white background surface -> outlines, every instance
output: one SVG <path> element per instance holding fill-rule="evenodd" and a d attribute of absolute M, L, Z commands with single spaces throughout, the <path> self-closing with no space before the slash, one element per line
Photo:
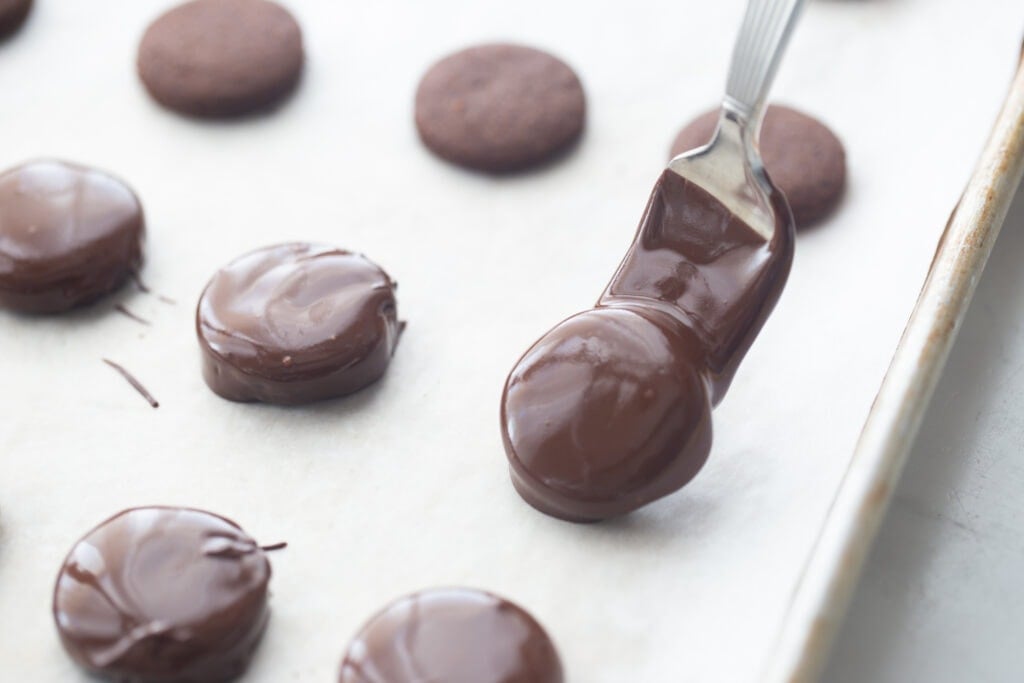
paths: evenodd
<path fill-rule="evenodd" d="M 997 242 L 886 519 L 824 680 L 835 683 L 928 681 L 932 683 L 997 683 L 1024 680 L 1024 587 L 1024 457 L 1024 268 L 1024 190 L 1020 190 Z"/>
<path fill-rule="evenodd" d="M 496 422 L 500 385 L 516 358 L 544 329 L 595 300 L 624 251 L 677 126 L 718 98 L 743 2 L 552 3 L 544 0 L 340 3 L 312 0 L 290 2 L 306 32 L 309 70 L 297 96 L 273 115 L 229 124 L 196 123 L 163 111 L 148 100 L 132 72 L 136 41 L 164 0 L 41 0 L 24 32 L 0 47 L 0 167 L 41 155 L 55 155 L 113 170 L 136 187 L 146 207 L 150 232 L 144 278 L 177 306 L 129 290 L 87 311 L 56 319 L 0 318 L 0 659 L 5 679 L 49 683 L 81 680 L 59 649 L 47 607 L 54 574 L 70 545 L 91 526 L 125 506 L 158 503 L 194 505 L 231 516 L 264 543 L 287 539 L 290 549 L 274 556 L 274 616 L 248 682 L 331 681 L 348 638 L 366 617 L 398 594 L 437 584 L 470 584 L 504 593 L 530 609 L 554 634 L 572 683 L 752 681 L 772 642 L 783 611 L 926 271 L 936 241 L 999 107 L 1019 46 L 1019 0 L 915 0 L 812 3 L 779 75 L 778 98 L 818 114 L 836 129 L 849 149 L 850 192 L 835 219 L 800 238 L 788 290 L 715 417 L 716 441 L 709 465 L 685 491 L 619 522 L 581 528 L 545 518 L 522 503 L 509 486 Z M 231 404 L 211 395 L 200 379 L 191 313 L 200 289 L 216 268 L 247 249 L 288 239 L 322 240 L 365 252 L 399 280 L 399 314 L 410 322 L 385 381 L 354 398 L 298 409 Z M 410 105 L 416 82 L 429 62 L 468 43 L 499 37 L 552 48 L 580 72 L 589 96 L 588 132 L 574 155 L 541 172 L 495 180 L 452 169 L 423 152 L 412 129 Z M 137 374 L 163 404 L 154 412 L 99 360 L 109 356 Z M 110 311 L 117 301 L 153 322 L 148 329 Z"/>

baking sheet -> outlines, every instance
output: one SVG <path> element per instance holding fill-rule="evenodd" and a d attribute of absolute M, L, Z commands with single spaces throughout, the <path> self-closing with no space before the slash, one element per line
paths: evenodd
<path fill-rule="evenodd" d="M 135 42 L 165 1 L 40 1 L 26 29 L 0 47 L 0 167 L 45 154 L 106 167 L 134 184 L 146 207 L 150 231 L 145 281 L 177 305 L 129 290 L 89 310 L 50 320 L 0 314 L 0 663 L 10 680 L 85 681 L 61 654 L 48 609 L 53 577 L 70 545 L 90 526 L 125 506 L 160 503 L 200 506 L 234 518 L 262 542 L 289 541 L 289 549 L 274 555 L 273 618 L 248 682 L 332 680 L 348 638 L 371 613 L 398 594 L 437 584 L 470 584 L 503 593 L 529 608 L 553 633 L 572 682 L 753 681 L 772 646 L 787 604 L 917 293 L 941 230 L 994 119 L 1019 49 L 1020 7 L 1012 0 L 811 2 L 780 72 L 776 98 L 817 113 L 839 133 L 849 149 L 850 188 L 838 215 L 800 239 L 788 289 L 715 416 L 716 442 L 706 470 L 682 492 L 622 521 L 582 527 L 549 520 L 522 503 L 508 484 L 496 417 L 502 381 L 517 357 L 544 329 L 595 300 L 625 250 L 676 127 L 718 97 L 743 2 L 603 3 L 379 2 L 359 6 L 310 0 L 289 3 L 306 30 L 309 68 L 297 96 L 272 115 L 235 123 L 195 123 L 162 111 L 147 99 L 133 73 Z M 200 377 L 191 316 L 198 293 L 216 267 L 248 249 L 287 239 L 320 240 L 363 251 L 400 281 L 399 311 L 409 324 L 385 381 L 355 397 L 300 409 L 230 404 L 209 393 Z M 489 39 L 511 39 L 550 48 L 578 69 L 589 94 L 590 116 L 585 140 L 570 158 L 539 172 L 495 180 L 452 169 L 421 150 L 411 123 L 411 97 L 423 68 L 450 49 Z M 100 358 L 121 362 L 143 381 L 162 403 L 153 411 Z M 118 302 L 153 322 L 147 328 L 111 311 Z"/>
<path fill-rule="evenodd" d="M 1009 85 L 1003 105 L 970 178 L 942 234 L 927 277 L 877 395 L 790 606 L 765 681 L 814 682 L 825 664 L 826 651 L 846 608 L 927 407 L 937 385 L 977 284 L 1024 172 L 1024 61 Z"/>
<path fill-rule="evenodd" d="M 864 573 L 824 680 L 834 683 L 901 683 L 914 680 L 942 683 L 973 681 L 1015 681 L 1024 674 L 1024 654 L 1018 646 L 1024 623 L 1019 583 L 1024 570 L 1024 466 L 1018 456 L 1024 433 L 1024 290 L 1024 185 L 1016 195 L 934 397 Z"/>

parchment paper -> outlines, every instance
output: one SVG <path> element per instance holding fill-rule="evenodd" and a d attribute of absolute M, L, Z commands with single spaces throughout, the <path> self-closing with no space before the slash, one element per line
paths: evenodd
<path fill-rule="evenodd" d="M 994 117 L 1018 54 L 1022 16 L 1018 0 L 818 0 L 805 12 L 774 91 L 777 98 L 817 114 L 837 131 L 849 150 L 850 187 L 836 217 L 800 238 L 789 288 L 715 416 L 715 446 L 707 468 L 685 490 L 627 519 L 580 527 L 546 518 L 525 505 L 510 487 L 496 419 L 501 385 L 518 355 L 553 323 L 594 302 L 623 254 L 677 127 L 718 99 L 743 2 L 380 1 L 363 3 L 291 0 L 307 38 L 308 68 L 297 96 L 271 115 L 234 123 L 197 123 L 163 111 L 148 99 L 133 73 L 136 42 L 163 0 L 40 0 L 25 30 L 0 46 L 0 167 L 45 154 L 95 165 L 121 175 L 139 191 L 150 223 L 145 281 L 176 306 L 130 288 L 86 311 L 58 318 L 0 317 L 0 679 L 49 683 L 85 680 L 62 654 L 49 611 L 51 586 L 63 556 L 82 532 L 125 506 L 161 503 L 202 507 L 232 517 L 262 542 L 289 541 L 289 549 L 275 553 L 271 625 L 247 682 L 332 681 L 347 641 L 367 616 L 399 594 L 435 585 L 466 584 L 500 592 L 530 609 L 555 637 L 572 683 L 751 681 L 770 649 L 786 605 L 930 261 L 934 246 Z M 323 241 L 365 252 L 399 280 L 399 313 L 409 324 L 385 381 L 352 398 L 298 409 L 232 404 L 213 395 L 201 381 L 192 317 L 197 295 L 215 269 L 248 249 L 293 238 Z M 463 172 L 434 159 L 417 143 L 410 102 L 419 76 L 433 60 L 470 42 L 510 39 L 552 49 L 579 70 L 589 95 L 589 130 L 573 155 L 541 171 L 499 180 Z M 125 364 L 162 403 L 153 411 L 102 359 Z M 152 322 L 145 327 L 111 310 L 118 302 Z"/>

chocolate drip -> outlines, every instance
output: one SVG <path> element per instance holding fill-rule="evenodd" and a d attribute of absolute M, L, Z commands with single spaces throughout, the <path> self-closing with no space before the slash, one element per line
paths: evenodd
<path fill-rule="evenodd" d="M 671 171 L 665 171 L 656 185 L 631 248 L 597 305 L 654 307 L 696 335 L 704 352 L 705 373 L 712 387 L 712 404 L 717 404 L 724 395 L 740 363 L 776 303 L 788 275 L 793 246 L 784 218 L 779 221 L 774 241 L 768 242 L 704 189 Z M 780 194 L 774 196 L 776 214 L 785 217 L 790 214 Z"/>

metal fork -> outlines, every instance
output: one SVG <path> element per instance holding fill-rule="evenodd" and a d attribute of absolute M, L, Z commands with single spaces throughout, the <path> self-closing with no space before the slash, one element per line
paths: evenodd
<path fill-rule="evenodd" d="M 705 189 L 766 240 L 776 237 L 776 227 L 792 221 L 778 221 L 776 204 L 770 199 L 779 194 L 766 175 L 758 147 L 758 138 L 768 93 L 782 56 L 805 0 L 750 0 L 735 45 L 717 130 L 708 145 L 679 155 L 670 162 L 668 168 Z"/>

